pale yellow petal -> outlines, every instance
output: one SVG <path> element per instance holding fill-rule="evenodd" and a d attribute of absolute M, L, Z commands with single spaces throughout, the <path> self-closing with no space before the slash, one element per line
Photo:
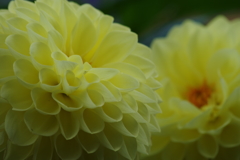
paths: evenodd
<path fill-rule="evenodd" d="M 71 39 L 72 43 L 72 47 L 74 54 L 82 56 L 82 57 L 86 55 L 91 49 L 94 45 L 96 43 L 97 37 L 97 30 L 94 25 L 92 21 L 84 14 L 81 14 L 79 18 L 78 17 L 78 22 L 74 28 L 73 30 Z M 83 22 L 86 25 L 82 25 Z"/>
<path fill-rule="evenodd" d="M 201 135 L 196 129 L 178 129 L 178 131 L 177 129 L 173 135 L 172 134 L 171 140 L 175 142 L 185 143 L 186 142 L 192 142 L 197 140 Z"/>
<path fill-rule="evenodd" d="M 39 16 L 36 12 L 31 10 L 28 8 L 20 8 L 22 7 L 16 9 L 16 14 L 20 17 L 29 21 L 30 22 L 34 22 L 39 21 Z"/>
<path fill-rule="evenodd" d="M 28 146 L 32 144 L 37 140 L 38 137 L 39 136 L 32 133 L 31 132 L 27 127 L 24 121 L 24 113 L 15 111 L 9 110 L 6 116 L 5 126 L 6 132 L 8 136 L 12 143 L 22 146 Z"/>
<path fill-rule="evenodd" d="M 142 70 L 142 71 L 145 75 L 147 79 L 148 78 L 152 75 L 154 71 L 153 68 L 155 68 L 155 66 L 152 61 L 149 60 L 145 58 L 138 55 L 131 55 L 127 57 L 124 61 L 126 63 L 132 64 L 133 65 L 137 67 Z"/>
<path fill-rule="evenodd" d="M 77 96 L 68 95 L 64 93 L 58 92 L 53 93 L 53 98 L 59 105 L 63 109 L 67 111 L 75 111 L 80 109 L 81 107 L 82 109 L 83 103 L 81 103 L 81 100 L 80 102 Z"/>
<path fill-rule="evenodd" d="M 137 136 L 139 132 L 139 125 L 137 121 L 131 116 L 127 114 L 124 114 L 122 120 L 123 121 L 112 123 L 110 123 L 110 125 L 124 135 L 133 137 L 137 137 Z"/>
<path fill-rule="evenodd" d="M 63 79 L 63 84 L 62 82 L 63 90 L 66 94 L 69 94 L 75 91 L 79 88 L 81 84 L 81 80 L 78 78 L 76 76 L 73 72 L 68 70 L 69 71 L 66 71 L 65 77 Z"/>
<path fill-rule="evenodd" d="M 75 112 L 69 112 L 62 110 L 61 111 L 57 116 L 57 120 L 58 120 L 62 135 L 66 140 L 70 140 L 71 139 L 77 135 L 80 127 L 79 120 L 80 113 L 79 115 L 78 112 L 74 113 Z"/>
<path fill-rule="evenodd" d="M 94 90 L 100 93 L 103 97 L 105 102 L 112 102 L 119 101 L 119 99 L 117 99 L 118 97 L 116 98 L 114 94 L 113 95 L 111 91 L 109 91 L 109 90 L 106 86 L 101 83 L 93 83 L 95 84 L 91 84 L 88 88 L 90 90 Z"/>
<path fill-rule="evenodd" d="M 97 75 L 100 80 L 108 80 L 115 76 L 115 75 L 119 73 L 119 70 L 117 69 L 113 69 L 112 67 L 110 68 L 95 68 L 91 69 L 88 73 L 92 73 L 96 75 Z"/>
<path fill-rule="evenodd" d="M 13 33 L 25 36 L 27 36 L 27 32 L 25 31 L 27 31 L 26 26 L 28 23 L 27 21 L 21 18 L 17 17 L 13 17 L 13 18 L 7 20 L 7 22 L 9 26 L 9 27 Z"/>
<path fill-rule="evenodd" d="M 20 7 L 29 9 L 33 11 L 34 12 L 36 12 L 36 6 L 32 3 L 28 1 L 16 0 L 15 3 L 17 7 Z"/>
<path fill-rule="evenodd" d="M 13 69 L 15 74 L 22 84 L 23 83 L 26 87 L 31 88 L 36 87 L 37 83 L 39 83 L 39 74 L 38 70 L 34 67 L 30 61 L 24 59 L 20 59 L 16 61 L 15 61 Z"/>
<path fill-rule="evenodd" d="M 67 140 L 60 134 L 56 136 L 55 141 L 55 146 L 57 153 L 62 160 L 77 159 L 81 156 L 82 152 L 82 149 L 78 137 L 75 137 L 69 140 Z"/>
<path fill-rule="evenodd" d="M 61 88 L 62 79 L 61 76 L 57 75 L 53 70 L 44 68 L 45 69 L 40 70 L 39 74 L 39 78 L 41 83 L 41 87 L 45 90 L 49 92 L 59 91 Z"/>
<path fill-rule="evenodd" d="M 36 62 L 32 64 L 38 63 L 35 66 L 39 68 L 45 67 L 49 67 L 53 65 L 54 63 L 54 62 L 51 56 L 51 51 L 49 47 L 45 44 L 41 42 L 36 42 L 32 44 L 30 48 L 30 54 L 32 58 L 32 59 Z"/>
<path fill-rule="evenodd" d="M 80 118 L 80 122 L 81 128 L 82 130 L 88 133 L 93 134 L 101 132 L 104 128 L 105 124 L 103 120 L 94 112 L 92 111 L 94 110 L 89 109 L 85 109 L 82 113 L 82 118 Z"/>
<path fill-rule="evenodd" d="M 8 36 L 6 40 L 6 44 L 12 53 L 15 58 L 21 58 L 28 59 L 29 54 L 30 42 L 29 43 L 28 39 L 21 35 L 15 34 Z"/>
<path fill-rule="evenodd" d="M 240 125 L 238 120 L 233 120 L 232 122 L 225 127 L 223 129 L 218 138 L 219 140 L 219 142 L 222 146 L 227 147 L 234 147 L 240 144 L 240 137 L 235 135 L 238 135 L 240 132 Z"/>
<path fill-rule="evenodd" d="M 119 153 L 124 157 L 128 159 L 134 160 L 137 155 L 137 144 L 136 139 L 132 137 L 128 137 L 124 136 L 124 142 L 122 147 L 120 148 Z"/>
<path fill-rule="evenodd" d="M 36 134 L 38 135 L 47 136 L 51 136 L 55 134 L 58 130 L 59 127 L 58 124 L 56 117 L 51 115 L 47 115 L 39 113 L 36 109 L 32 109 L 27 111 L 26 112 L 24 115 L 24 120 L 27 126 L 31 132 Z"/>
<path fill-rule="evenodd" d="M 118 122 L 122 120 L 123 115 L 121 111 L 117 106 L 110 103 L 108 103 L 104 104 L 101 108 L 95 108 L 94 111 L 106 122 Z"/>
<path fill-rule="evenodd" d="M 109 80 L 109 82 L 110 82 L 115 86 L 121 91 L 124 92 L 128 92 L 138 88 L 139 86 L 139 82 L 134 78 L 126 74 L 119 73 L 121 74 L 118 74 Z"/>
<path fill-rule="evenodd" d="M 32 42 L 40 42 L 47 43 L 47 36 L 48 36 L 47 32 L 44 28 L 43 26 L 38 23 L 28 23 L 27 26 L 26 26 L 29 38 Z"/>
<path fill-rule="evenodd" d="M 93 66 L 99 67 L 109 63 L 112 63 L 120 61 L 126 58 L 135 46 L 136 42 L 137 39 L 135 34 L 128 32 L 124 32 L 117 31 L 109 33 L 106 37 L 105 37 L 100 46 L 96 52 L 95 56 L 94 56 L 92 61 L 91 61 Z"/>
<path fill-rule="evenodd" d="M 207 76 L 209 81 L 211 82 L 215 82 L 217 77 L 218 71 L 219 71 L 223 77 L 227 80 L 228 80 L 234 76 L 238 72 L 239 64 L 239 53 L 234 49 L 223 49 L 221 50 L 220 50 L 211 57 L 207 65 Z M 218 61 L 215 61 L 217 57 Z"/>
<path fill-rule="evenodd" d="M 76 13 L 72 7 L 69 3 L 63 3 L 61 7 L 60 14 L 59 14 L 61 18 L 62 24 L 64 27 L 65 25 L 64 34 L 66 38 L 68 42 L 69 41 L 72 35 L 71 33 L 72 33 L 73 28 L 75 25 L 77 21 L 77 17 Z M 69 43 L 66 44 L 69 45 Z"/>
<path fill-rule="evenodd" d="M 44 91 L 44 90 L 40 88 L 37 88 L 33 89 L 31 94 L 32 96 L 35 107 L 38 111 L 44 114 L 55 115 L 59 113 L 61 108 L 60 107 L 57 102 L 53 99 L 52 94 L 51 92 Z"/>
<path fill-rule="evenodd" d="M 218 147 L 219 149 L 217 142 L 214 138 L 215 137 L 213 137 L 209 135 L 204 135 L 198 140 L 197 145 L 198 149 L 201 155 L 202 155 L 207 158 L 213 158 L 217 155 L 218 151 Z"/>
<path fill-rule="evenodd" d="M 154 92 L 150 87 L 146 85 L 141 83 L 138 89 L 134 90 L 131 92 L 130 93 L 131 96 L 138 101 L 145 103 L 152 103 L 156 102 L 157 98 L 157 97 Z"/>
<path fill-rule="evenodd" d="M 11 79 L 12 77 L 13 79 L 14 73 L 13 68 L 13 64 L 15 60 L 12 56 L 8 55 L 2 55 L 4 56 L 0 56 L 0 83 L 4 82 Z"/>
<path fill-rule="evenodd" d="M 32 106 L 33 102 L 31 96 L 31 90 L 28 89 L 22 86 L 18 81 L 19 80 L 12 80 L 6 83 L 5 83 L 1 89 L 2 90 L 1 95 L 4 98 L 11 104 L 14 110 L 22 111 L 25 110 L 29 109 Z"/>
<path fill-rule="evenodd" d="M 105 125 L 105 127 L 103 131 L 97 134 L 98 138 L 101 143 L 102 144 L 107 148 L 111 149 L 109 150 L 117 151 L 122 147 L 123 143 L 123 136 L 117 131 L 109 125 Z"/>
<path fill-rule="evenodd" d="M 78 137 L 80 141 L 82 147 L 88 154 L 93 153 L 99 148 L 100 144 L 97 139 L 96 137 L 91 134 L 85 132 L 81 130 L 80 130 L 78 134 Z"/>
<path fill-rule="evenodd" d="M 115 63 L 106 65 L 105 66 L 107 67 L 114 68 L 118 70 L 123 73 L 128 74 L 126 75 L 132 76 L 141 81 L 145 81 L 146 79 L 146 77 L 142 71 L 137 67 L 131 64 L 120 62 Z"/>
<path fill-rule="evenodd" d="M 31 153 L 33 148 L 33 145 L 25 146 L 19 146 L 15 144 L 14 144 L 9 141 L 8 143 L 6 152 L 4 156 L 4 160 L 11 160 L 16 159 L 23 160 L 27 158 Z"/>

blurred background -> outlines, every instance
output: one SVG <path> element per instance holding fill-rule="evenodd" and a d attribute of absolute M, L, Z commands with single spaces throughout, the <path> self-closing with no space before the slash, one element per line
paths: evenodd
<path fill-rule="evenodd" d="M 175 25 L 180 24 L 183 20 L 187 19 L 191 19 L 199 22 L 205 24 L 210 20 L 217 15 L 221 14 L 225 15 L 230 19 L 240 17 L 240 0 L 71 0 L 80 4 L 89 3 L 100 10 L 106 14 L 112 15 L 114 17 L 115 21 L 131 28 L 131 30 L 139 35 L 139 41 L 149 46 L 153 38 L 166 36 L 170 28 Z M 10 0 L 0 0 L 0 8 L 6 8 Z"/>

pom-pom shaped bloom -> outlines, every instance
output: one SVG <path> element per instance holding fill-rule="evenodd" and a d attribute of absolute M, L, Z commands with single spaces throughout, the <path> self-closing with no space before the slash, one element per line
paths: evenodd
<path fill-rule="evenodd" d="M 113 18 L 103 14 L 89 5 L 80 5 L 63 0 L 38 0 L 34 3 L 21 0 L 16 0 L 9 3 L 9 10 L 0 10 L 0 85 L 1 89 L 0 96 L 0 119 L 1 131 L 0 146 L 1 156 L 6 160 L 28 159 L 45 160 L 57 159 L 68 160 L 126 159 L 133 160 L 138 159 L 138 152 L 147 152 L 151 143 L 150 138 L 151 132 L 159 130 L 155 117 L 156 113 L 160 112 L 159 103 L 160 99 L 155 90 L 159 88 L 159 83 L 154 79 L 156 75 L 155 66 L 151 60 L 152 53 L 150 49 L 138 43 L 136 34 L 132 33 L 128 28 L 112 22 Z"/>
<path fill-rule="evenodd" d="M 220 16 L 212 20 L 209 24 L 205 26 L 189 20 L 180 25 L 173 28 L 166 38 L 157 39 L 153 42 L 152 46 L 159 75 L 159 81 L 161 81 L 164 87 L 158 90 L 163 99 L 162 107 L 163 113 L 157 116 L 161 129 L 161 133 L 155 134 L 152 138 L 153 146 L 151 151 L 152 155 L 145 159 L 154 160 L 206 160 L 210 159 L 221 160 L 239 159 L 240 155 L 239 151 L 240 147 L 240 103 L 239 99 L 240 91 L 240 56 L 240 20 L 229 21 L 224 17 Z"/>

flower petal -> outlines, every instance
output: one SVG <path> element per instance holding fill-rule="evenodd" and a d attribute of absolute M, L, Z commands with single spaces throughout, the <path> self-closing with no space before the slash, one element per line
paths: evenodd
<path fill-rule="evenodd" d="M 81 156 L 82 152 L 82 149 L 78 137 L 75 137 L 69 140 L 66 140 L 63 135 L 59 134 L 55 139 L 55 146 L 57 153 L 62 160 L 77 159 Z"/>
<path fill-rule="evenodd" d="M 5 100 L 6 99 L 0 98 L 0 126 L 1 128 L 3 124 L 4 125 L 6 115 L 9 109 L 10 110 L 11 109 L 11 105 Z"/>
<path fill-rule="evenodd" d="M 204 135 L 198 140 L 197 145 L 198 149 L 201 155 L 202 155 L 207 158 L 213 158 L 217 155 L 218 151 L 218 145 L 216 141 L 212 136 L 208 135 Z"/>
<path fill-rule="evenodd" d="M 93 134 L 101 132 L 104 128 L 105 124 L 103 120 L 95 113 L 94 114 L 93 110 L 89 109 L 85 109 L 84 111 L 83 109 L 82 115 L 82 119 L 81 117 L 80 122 L 82 130 L 88 133 Z"/>
<path fill-rule="evenodd" d="M 14 144 L 9 141 L 7 147 L 6 152 L 4 158 L 4 160 L 22 159 L 26 159 L 31 153 L 33 148 L 33 145 L 25 146 L 19 146 L 15 144 Z"/>
<path fill-rule="evenodd" d="M 98 148 L 99 148 L 100 144 L 97 139 L 96 137 L 91 134 L 85 132 L 81 130 L 80 130 L 78 134 L 78 137 L 80 141 L 82 147 L 88 154 L 93 153 L 95 153 Z"/>
<path fill-rule="evenodd" d="M 52 94 L 51 92 L 47 92 L 40 88 L 34 88 L 31 93 L 35 107 L 38 111 L 44 114 L 55 115 L 59 113 L 60 111 L 60 107 L 57 102 L 53 99 Z"/>
<path fill-rule="evenodd" d="M 61 107 L 65 110 L 70 112 L 73 111 L 80 110 L 78 109 L 82 108 L 83 104 L 79 101 L 78 97 L 73 95 L 68 95 L 64 93 L 63 93 L 56 92 L 52 94 L 53 98 L 59 105 Z"/>
<path fill-rule="evenodd" d="M 45 68 L 41 70 L 40 70 L 39 74 L 39 78 L 41 83 L 41 87 L 45 90 L 49 92 L 59 91 L 61 89 L 61 85 L 62 81 L 61 76 L 57 75 L 54 71 L 50 69 Z"/>
<path fill-rule="evenodd" d="M 119 153 L 124 157 L 128 159 L 134 160 L 137 155 L 137 144 L 136 139 L 132 137 L 128 137 L 124 136 L 124 142 L 122 147 L 120 148 Z"/>
<path fill-rule="evenodd" d="M 29 109 L 32 106 L 33 102 L 31 96 L 31 91 L 28 89 L 22 86 L 18 81 L 18 80 L 15 79 L 10 81 L 6 83 L 5 83 L 1 89 L 2 90 L 1 95 L 4 98 L 12 105 L 13 109 L 13 110 L 17 110 L 21 111 Z"/>
<path fill-rule="evenodd" d="M 94 25 L 92 21 L 84 14 L 81 14 L 79 18 L 78 17 L 78 22 L 75 26 L 72 33 L 72 47 L 74 54 L 79 55 L 82 57 L 84 57 L 91 49 L 94 45 L 96 43 L 97 37 L 97 30 Z M 86 61 L 88 60 L 83 59 Z M 81 24 L 84 23 L 84 25 Z"/>
<path fill-rule="evenodd" d="M 121 91 L 124 92 L 128 92 L 138 88 L 139 86 L 139 82 L 134 78 L 126 74 L 119 73 L 121 74 L 118 74 L 109 80 L 109 82 L 110 82 L 115 86 Z"/>
<path fill-rule="evenodd" d="M 44 43 L 40 42 L 36 42 L 32 44 L 30 48 L 30 54 L 32 58 L 38 65 L 34 65 L 37 66 L 40 68 L 43 67 L 48 67 L 53 65 L 54 63 L 54 62 L 51 56 L 51 51 L 49 47 Z M 33 64 L 35 64 L 34 62 Z"/>
<path fill-rule="evenodd" d="M 66 73 L 65 77 L 63 79 L 63 84 L 62 82 L 63 87 L 63 91 L 67 94 L 69 94 L 75 91 L 79 88 L 81 84 L 81 80 L 75 76 L 75 74 L 71 71 L 68 70 Z"/>
<path fill-rule="evenodd" d="M 162 158 L 164 160 L 174 159 L 175 160 L 181 160 L 183 159 L 186 147 L 185 144 L 180 143 L 176 143 L 172 142 L 168 144 L 162 151 L 161 159 Z"/>
<path fill-rule="evenodd" d="M 6 116 L 5 126 L 6 132 L 11 142 L 17 145 L 23 146 L 27 146 L 32 144 L 37 140 L 38 136 L 30 132 L 26 125 L 24 121 L 24 113 L 11 110 L 9 110 Z"/>
<path fill-rule="evenodd" d="M 93 90 L 99 92 L 102 96 L 103 97 L 105 102 L 111 102 L 118 101 L 118 99 L 116 99 L 115 95 L 113 95 L 111 91 L 109 91 L 107 87 L 101 83 L 93 83 L 95 84 L 91 84 L 88 88 L 89 90 Z"/>
<path fill-rule="evenodd" d="M 118 62 L 116 63 L 111 63 L 113 64 L 104 65 L 107 67 L 116 69 L 123 73 L 133 77 L 141 81 L 145 81 L 146 79 L 146 78 L 143 72 L 137 67 L 133 65 L 128 63 Z"/>
<path fill-rule="evenodd" d="M 137 120 L 136 120 L 131 116 L 127 114 L 124 114 L 123 117 L 122 121 L 113 123 L 110 123 L 110 125 L 124 135 L 133 137 L 137 137 L 137 136 L 139 132 L 139 125 Z"/>
<path fill-rule="evenodd" d="M 57 118 L 56 120 L 55 116 L 42 114 L 37 111 L 38 110 L 33 109 L 26 111 L 26 112 L 24 116 L 24 120 L 27 126 L 31 132 L 36 134 L 38 135 L 47 136 L 51 136 L 55 134 L 58 130 L 59 126 L 58 125 Z"/>
<path fill-rule="evenodd" d="M 47 32 L 41 24 L 37 23 L 28 23 L 26 27 L 28 32 L 29 40 L 30 38 L 31 42 L 40 42 L 47 43 L 47 36 L 48 36 Z"/>
<path fill-rule="evenodd" d="M 54 147 L 53 146 L 50 138 L 48 137 L 41 137 L 36 143 L 34 147 L 34 152 L 33 150 L 34 154 L 33 159 L 36 160 L 52 160 L 53 151 Z"/>
<path fill-rule="evenodd" d="M 100 108 L 95 108 L 94 111 L 106 122 L 117 122 L 122 120 L 123 115 L 120 109 L 116 106 L 110 103 L 106 103 Z"/>
<path fill-rule="evenodd" d="M 39 72 L 35 68 L 30 61 L 23 59 L 18 59 L 14 64 L 14 69 L 15 75 L 19 78 L 20 82 L 22 82 L 26 87 L 31 88 L 35 87 L 36 85 L 39 81 Z"/>
<path fill-rule="evenodd" d="M 77 113 L 64 111 L 65 110 L 61 110 L 61 111 L 57 116 L 57 120 L 58 120 L 62 135 L 63 135 L 66 140 L 70 140 L 71 139 L 77 135 L 80 127 L 79 120 L 79 116 L 81 116 Z"/>
<path fill-rule="evenodd" d="M 123 143 L 123 136 L 117 131 L 109 125 L 106 124 L 104 130 L 101 132 L 97 134 L 98 138 L 101 143 L 102 144 L 107 148 L 111 149 L 109 150 L 117 151 L 122 147 Z"/>
<path fill-rule="evenodd" d="M 173 135 L 172 134 L 171 140 L 175 142 L 185 143 L 186 142 L 192 142 L 199 138 L 201 134 L 195 129 L 178 129 L 178 131 L 177 129 Z"/>
<path fill-rule="evenodd" d="M 142 70 L 142 71 L 145 75 L 147 79 L 148 78 L 152 75 L 154 71 L 153 68 L 155 68 L 155 65 L 149 60 L 145 58 L 140 56 L 141 55 L 131 55 L 127 57 L 124 61 L 126 63 L 128 63 L 134 65 L 136 67 L 137 67 Z"/>
<path fill-rule="evenodd" d="M 113 31 L 115 32 L 110 32 L 104 39 L 101 43 L 101 44 L 91 62 L 92 62 L 92 66 L 99 67 L 109 63 L 112 63 L 120 61 L 127 57 L 129 54 L 134 48 L 137 40 L 137 36 L 134 34 L 129 32 Z"/>
<path fill-rule="evenodd" d="M 29 52 L 30 44 L 30 43 L 24 36 L 16 34 L 14 34 L 9 36 L 8 36 L 6 40 L 6 44 L 12 53 L 15 58 L 19 58 L 28 59 L 28 56 L 30 56 Z"/>
<path fill-rule="evenodd" d="M 21 18 L 17 17 L 13 17 L 13 18 L 7 20 L 8 25 L 12 32 L 20 35 L 27 36 L 26 30 L 27 32 L 26 26 L 28 23 L 27 21 Z"/>
<path fill-rule="evenodd" d="M 238 121 L 239 120 L 233 120 L 232 122 L 225 127 L 223 129 L 220 135 L 219 136 L 219 142 L 222 146 L 227 147 L 234 147 L 240 144 L 240 137 L 235 135 L 237 135 L 240 134 L 240 125 Z"/>
<path fill-rule="evenodd" d="M 12 79 L 14 75 L 13 66 L 14 61 L 15 61 L 14 57 L 13 57 L 9 55 L 2 55 L 4 56 L 0 56 L 0 84 L 3 83 L 8 80 Z"/>
<path fill-rule="evenodd" d="M 95 68 L 91 69 L 88 73 L 92 73 L 96 75 L 97 75 L 100 80 L 108 80 L 115 76 L 115 75 L 119 73 L 120 72 L 116 69 L 110 68 Z"/>

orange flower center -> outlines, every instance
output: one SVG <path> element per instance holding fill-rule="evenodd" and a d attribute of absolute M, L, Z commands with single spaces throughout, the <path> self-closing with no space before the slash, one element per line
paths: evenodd
<path fill-rule="evenodd" d="M 200 108 L 208 103 L 208 100 L 211 96 L 212 90 L 206 83 L 202 83 L 204 84 L 198 88 L 192 88 L 188 91 L 187 98 L 189 101 L 197 107 Z"/>

